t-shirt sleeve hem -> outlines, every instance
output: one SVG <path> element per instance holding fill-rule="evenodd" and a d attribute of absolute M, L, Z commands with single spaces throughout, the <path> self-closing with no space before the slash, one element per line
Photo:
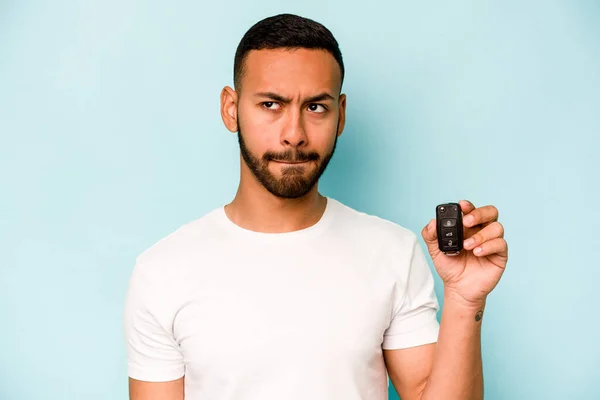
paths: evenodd
<path fill-rule="evenodd" d="M 438 339 L 439 329 L 439 324 L 437 320 L 433 320 L 428 323 L 417 330 L 405 333 L 401 333 L 384 336 L 382 345 L 382 349 L 387 350 L 407 348 L 432 343 L 436 343 Z"/>
<path fill-rule="evenodd" d="M 138 365 L 129 363 L 128 366 L 128 373 L 129 377 L 137 380 L 151 382 L 165 382 L 179 379 L 185 375 L 185 369 L 183 365 L 166 368 L 143 368 Z"/>

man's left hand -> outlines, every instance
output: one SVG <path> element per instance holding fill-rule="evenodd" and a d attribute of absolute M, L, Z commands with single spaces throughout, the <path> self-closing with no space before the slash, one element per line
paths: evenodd
<path fill-rule="evenodd" d="M 444 283 L 445 293 L 457 295 L 469 304 L 477 304 L 485 301 L 488 295 L 496 286 L 504 272 L 508 257 L 508 250 L 507 243 L 504 238 L 504 228 L 498 221 L 498 209 L 491 205 L 476 208 L 471 202 L 462 199 L 459 203 L 463 213 L 464 240 L 463 249 L 458 256 L 448 256 L 441 252 L 438 246 L 436 227 L 436 220 L 432 219 L 428 225 L 424 227 L 421 233 L 437 271 Z"/>

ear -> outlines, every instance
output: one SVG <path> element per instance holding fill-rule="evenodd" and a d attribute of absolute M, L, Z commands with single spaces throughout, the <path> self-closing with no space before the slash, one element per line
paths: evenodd
<path fill-rule="evenodd" d="M 338 138 L 342 133 L 345 125 L 346 105 L 346 96 L 345 94 L 341 94 L 339 100 L 339 126 L 337 134 Z"/>
<path fill-rule="evenodd" d="M 237 92 L 230 87 L 228 85 L 222 89 L 220 100 L 221 108 L 221 116 L 224 123 L 226 127 L 229 131 L 234 133 L 238 131 L 237 110 L 237 103 L 238 99 Z"/>

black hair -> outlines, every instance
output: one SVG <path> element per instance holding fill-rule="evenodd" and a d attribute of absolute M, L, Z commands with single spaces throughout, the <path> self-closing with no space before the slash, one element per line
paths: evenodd
<path fill-rule="evenodd" d="M 244 73 L 244 61 L 248 52 L 252 50 L 287 48 L 292 49 L 296 48 L 317 49 L 328 51 L 336 59 L 341 71 L 340 89 L 344 79 L 344 66 L 341 52 L 338 43 L 331 32 L 323 25 L 313 20 L 296 15 L 286 13 L 268 17 L 254 24 L 244 35 L 237 48 L 234 61 L 234 86 L 237 91 L 241 88 L 241 79 Z"/>

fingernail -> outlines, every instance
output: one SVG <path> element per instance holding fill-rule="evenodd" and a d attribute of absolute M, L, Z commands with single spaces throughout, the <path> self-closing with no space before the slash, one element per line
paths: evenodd
<path fill-rule="evenodd" d="M 467 224 L 471 224 L 473 221 L 473 216 L 466 216 L 463 221 L 463 222 Z"/>
<path fill-rule="evenodd" d="M 474 253 L 477 254 L 481 253 L 482 252 L 482 248 L 480 247 L 476 247 L 478 248 L 474 249 Z"/>
<path fill-rule="evenodd" d="M 467 247 L 471 247 L 474 243 L 474 239 L 470 238 L 468 239 L 464 242 L 464 246 Z"/>
<path fill-rule="evenodd" d="M 434 220 L 432 219 L 429 224 L 428 227 L 428 231 L 431 231 L 429 232 L 433 231 L 434 227 Z"/>

